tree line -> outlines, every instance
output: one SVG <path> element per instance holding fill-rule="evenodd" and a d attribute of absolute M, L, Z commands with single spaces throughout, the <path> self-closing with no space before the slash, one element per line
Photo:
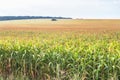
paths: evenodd
<path fill-rule="evenodd" d="M 28 19 L 73 19 L 71 18 L 67 17 L 69 18 L 65 17 L 56 17 L 44 16 L 0 16 L 0 21 L 9 20 L 15 20 Z"/>

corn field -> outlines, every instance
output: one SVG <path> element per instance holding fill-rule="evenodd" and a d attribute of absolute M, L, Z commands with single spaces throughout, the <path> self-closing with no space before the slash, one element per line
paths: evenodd
<path fill-rule="evenodd" d="M 82 31 L 65 31 L 67 32 L 55 31 L 48 32 L 40 31 L 36 32 L 32 31 L 10 31 L 6 32 L 0 32 L 0 80 L 120 80 L 120 33 L 119 31 L 115 32 L 109 31 L 111 32 L 104 32 L 104 31 L 99 33 Z"/>

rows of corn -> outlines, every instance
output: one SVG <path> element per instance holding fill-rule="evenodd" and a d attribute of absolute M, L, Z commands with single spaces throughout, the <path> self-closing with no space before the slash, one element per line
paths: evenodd
<path fill-rule="evenodd" d="M 106 32 L 96 33 L 92 32 L 92 33 L 87 32 L 73 31 L 59 32 L 61 31 L 55 32 L 33 32 L 31 31 L 27 32 L 23 31 L 13 32 L 7 31 L 9 32 L 0 32 L 0 80 L 120 80 L 120 32 Z"/>

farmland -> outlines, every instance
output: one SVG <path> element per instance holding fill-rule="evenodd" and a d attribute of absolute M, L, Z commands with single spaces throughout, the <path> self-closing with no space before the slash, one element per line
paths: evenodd
<path fill-rule="evenodd" d="M 38 19 L 34 20 L 30 20 L 2 21 L 0 23 L 0 79 L 3 80 L 119 80 L 120 78 L 120 20 L 81 20 L 72 20 L 72 19 L 53 21 L 46 19 Z"/>

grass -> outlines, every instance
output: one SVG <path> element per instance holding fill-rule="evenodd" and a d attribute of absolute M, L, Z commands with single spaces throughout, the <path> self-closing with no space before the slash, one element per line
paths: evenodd
<path fill-rule="evenodd" d="M 89 27 L 93 29 L 92 30 L 88 31 L 88 26 L 85 26 L 85 29 L 81 29 L 81 24 L 82 23 L 74 21 L 77 22 L 71 26 L 78 25 L 80 28 L 75 28 L 77 27 L 66 29 L 62 29 L 60 28 L 56 30 L 55 26 L 50 30 L 47 28 L 43 30 L 40 27 L 38 31 L 32 29 L 28 30 L 23 28 L 20 30 L 15 31 L 15 29 L 6 30 L 2 28 L 1 28 L 0 37 L 0 79 L 3 80 L 14 80 L 12 79 L 19 80 L 119 80 L 120 78 L 120 35 L 119 26 L 113 29 L 112 25 L 113 24 L 119 25 L 119 23 L 115 21 L 115 22 L 109 24 L 112 27 L 108 28 L 102 28 L 99 32 L 99 25 L 94 31 L 94 27 Z M 62 26 L 62 22 L 55 22 L 55 23 L 47 21 L 50 23 L 54 26 L 58 25 L 58 23 L 60 23 L 59 26 Z M 7 24 L 6 22 L 2 22 L 0 27 L 5 27 Z M 88 24 L 95 26 L 94 23 L 98 24 L 102 23 L 96 22 L 97 21 L 93 22 Z M 108 25 L 109 21 L 103 21 L 104 25 Z M 12 22 L 8 22 L 10 26 L 17 23 Z M 66 27 L 70 24 L 64 23 L 68 25 L 65 25 L 62 27 Z M 21 24 L 17 26 L 24 25 L 21 21 Z M 41 25 L 38 20 L 39 25 Z M 68 22 L 72 24 L 69 20 Z M 47 23 L 43 26 L 47 25 Z M 87 22 L 82 21 L 85 23 Z M 30 22 L 29 24 L 26 25 L 30 25 Z M 113 30 L 111 31 L 112 28 Z"/>

